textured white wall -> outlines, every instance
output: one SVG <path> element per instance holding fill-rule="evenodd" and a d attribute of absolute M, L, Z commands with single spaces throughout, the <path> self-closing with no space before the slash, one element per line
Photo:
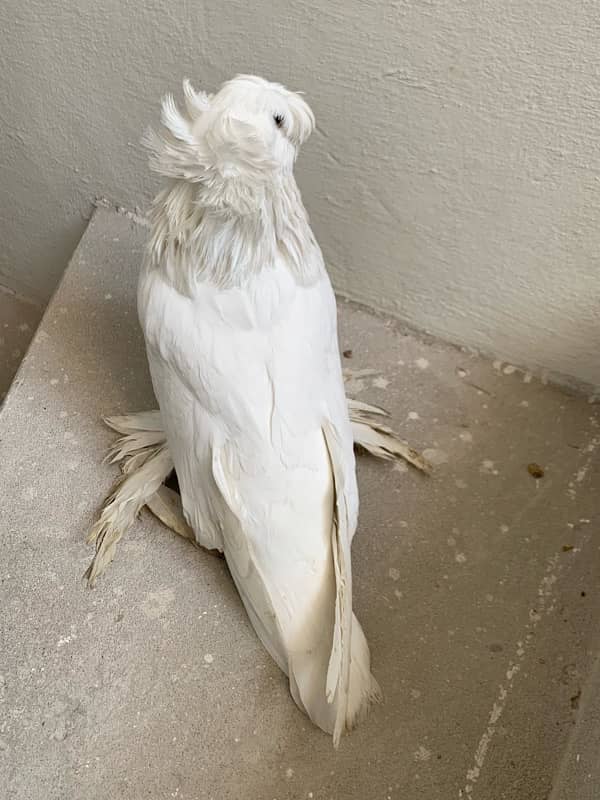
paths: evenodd
<path fill-rule="evenodd" d="M 255 2 L 212 0 L 141 0 L 134 2 L 75 0 L 5 0 L 0 9 L 0 66 L 3 74 L 1 112 L 0 282 L 26 294 L 47 298 L 81 232 L 93 195 L 106 195 L 130 207 L 144 204 L 156 186 L 137 143 L 144 125 L 156 118 L 159 97 L 187 75 L 201 88 L 211 89 L 238 71 L 256 72 L 306 91 L 320 123 L 299 164 L 299 179 L 338 291 L 458 343 L 470 344 L 520 364 L 542 367 L 600 385 L 600 280 L 599 13 L 594 0 L 526 0 L 504 4 L 493 0 L 259 0 Z"/>

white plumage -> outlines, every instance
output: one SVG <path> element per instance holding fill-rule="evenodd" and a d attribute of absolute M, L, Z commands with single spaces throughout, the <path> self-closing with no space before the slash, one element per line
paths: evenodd
<path fill-rule="evenodd" d="M 180 115 L 170 97 L 164 102 L 162 120 L 172 138 L 147 135 L 154 169 L 172 179 L 154 203 L 150 249 L 139 283 L 138 306 L 152 378 L 180 487 L 184 513 L 200 545 L 222 551 L 254 628 L 269 653 L 289 677 L 291 694 L 300 708 L 338 743 L 343 731 L 352 727 L 380 692 L 370 670 L 370 651 L 353 611 L 350 544 L 356 528 L 358 504 L 352 436 L 338 351 L 335 299 L 292 173 L 297 149 L 313 129 L 313 114 L 300 96 L 255 77 L 241 76 L 226 84 L 215 97 L 195 100 L 190 86 L 185 86 L 189 120 Z"/>
<path fill-rule="evenodd" d="M 146 134 L 153 168 L 170 179 L 152 206 L 150 246 L 139 283 L 138 306 L 154 388 L 162 412 L 117 419 L 111 424 L 124 435 L 110 455 L 121 462 L 124 475 L 91 533 L 99 549 L 87 575 L 92 583 L 112 557 L 116 543 L 145 502 L 180 535 L 193 537 L 201 546 L 223 552 L 253 626 L 268 652 L 289 677 L 291 694 L 299 707 L 337 742 L 380 695 L 371 671 L 369 647 L 352 609 L 351 541 L 357 525 L 358 503 L 352 433 L 377 455 L 394 457 L 399 451 L 389 430 L 372 422 L 373 408 L 356 402 L 351 428 L 338 349 L 335 298 L 293 176 L 296 153 L 315 125 L 311 110 L 300 96 L 256 77 L 239 76 L 211 97 L 183 83 L 188 117 L 181 115 L 170 95 L 163 103 L 162 121 L 167 135 Z M 161 484 L 174 464 L 186 523 L 180 518 L 176 501 Z M 402 455 L 418 460 L 418 455 L 404 447 Z"/>
<path fill-rule="evenodd" d="M 90 586 L 94 586 L 97 579 L 104 572 L 114 556 L 118 542 L 134 523 L 144 505 L 169 529 L 196 544 L 196 537 L 184 517 L 180 495 L 165 485 L 174 470 L 174 465 L 169 449 L 160 410 L 139 412 L 105 418 L 106 424 L 120 435 L 108 452 L 106 461 L 120 466 L 122 475 L 105 501 L 98 519 L 88 535 L 88 542 L 96 544 L 96 553 L 86 573 Z M 381 420 L 389 415 L 384 409 L 362 401 L 346 397 L 355 447 L 383 460 L 404 460 L 425 473 L 429 473 L 432 467 L 423 456 L 399 438 L 397 434 Z M 364 371 L 344 370 L 344 378 L 350 379 Z M 369 374 L 377 374 L 372 370 L 368 370 Z"/>

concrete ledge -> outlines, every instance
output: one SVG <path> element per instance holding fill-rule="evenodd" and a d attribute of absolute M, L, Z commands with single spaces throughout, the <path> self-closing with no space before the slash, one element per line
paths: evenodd
<path fill-rule="evenodd" d="M 257 642 L 222 562 L 190 547 L 144 515 L 95 591 L 88 590 L 81 579 L 91 554 L 83 537 L 115 474 L 100 462 L 112 435 L 100 423 L 100 415 L 154 407 L 135 310 L 134 291 L 145 231 L 127 217 L 102 209 L 97 211 L 41 324 L 0 415 L 2 458 L 2 641 L 0 649 L 0 785 L 9 800 L 152 799 L 338 800 L 402 798 L 506 800 L 547 797 L 570 737 L 596 653 L 600 552 L 597 542 L 600 432 L 598 406 L 539 383 L 505 365 L 493 364 L 448 347 L 402 335 L 394 323 L 345 304 L 340 309 L 341 344 L 353 353 L 348 366 L 381 370 L 380 377 L 355 380 L 356 395 L 387 406 L 406 437 L 438 463 L 433 479 L 360 458 L 361 526 L 354 549 L 356 609 L 371 642 L 375 673 L 385 693 L 385 703 L 334 752 L 329 739 L 311 726 L 289 698 L 285 680 Z M 526 470 L 531 461 L 544 466 L 544 477 L 536 481 Z"/>

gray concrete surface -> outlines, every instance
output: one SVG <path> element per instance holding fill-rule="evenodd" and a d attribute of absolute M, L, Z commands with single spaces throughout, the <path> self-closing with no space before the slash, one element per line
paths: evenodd
<path fill-rule="evenodd" d="M 345 303 L 340 308 L 341 346 L 353 350 L 347 366 L 379 369 L 382 375 L 354 382 L 358 396 L 388 406 L 398 429 L 438 465 L 432 478 L 365 458 L 360 458 L 361 526 L 354 545 L 355 606 L 371 643 L 374 670 L 386 700 L 334 753 L 329 739 L 309 724 L 289 698 L 286 681 L 257 642 L 222 562 L 185 544 L 145 514 L 94 591 L 80 580 L 92 554 L 83 537 L 115 472 L 100 462 L 112 437 L 100 422 L 100 415 L 154 406 L 134 306 L 134 287 L 145 231 L 123 215 L 97 211 L 45 316 L 1 413 L 2 640 L 0 650 L 0 785 L 7 800 L 153 799 L 204 800 L 376 800 L 401 799 L 546 800 L 569 745 L 597 651 L 600 409 L 585 398 L 567 395 L 501 363 L 493 364 L 462 351 L 407 335 L 392 322 Z M 531 461 L 542 465 L 545 475 L 536 481 L 526 470 Z"/>
<path fill-rule="evenodd" d="M 5 291 L 0 287 L 0 402 L 2 401 L 19 366 L 44 310 L 38 305 L 27 301 L 12 293 Z"/>
<path fill-rule="evenodd" d="M 557 773 L 554 789 L 549 800 L 596 800 L 600 795 L 600 659 L 598 657 L 581 700 L 582 709 L 563 757 L 562 763 Z"/>
<path fill-rule="evenodd" d="M 254 72 L 306 92 L 319 124 L 298 165 L 300 184 L 338 291 L 446 339 L 600 386 L 600 328 L 597 323 L 600 276 L 597 260 L 600 213 L 597 93 L 597 3 L 578 0 L 534 0 L 511 3 L 417 0 L 195 0 L 123 2 L 119 0 L 4 0 L 0 5 L 0 64 L 4 113 L 0 127 L 0 283 L 46 301 L 82 233 L 95 195 L 104 195 L 132 207 L 151 199 L 156 184 L 138 142 L 145 127 L 159 118 L 159 100 L 165 92 L 179 92 L 184 75 L 209 92 L 238 72 Z"/>

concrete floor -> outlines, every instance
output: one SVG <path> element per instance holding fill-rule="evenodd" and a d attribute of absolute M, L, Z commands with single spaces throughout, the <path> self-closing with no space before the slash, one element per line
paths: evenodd
<path fill-rule="evenodd" d="M 112 436 L 100 423 L 100 415 L 154 407 L 135 310 L 134 289 L 145 231 L 124 216 L 98 210 L 45 317 L 0 416 L 2 448 L 2 643 L 0 649 L 0 782 L 7 800 L 152 799 L 205 800 L 392 800 L 401 799 L 542 800 L 550 796 L 554 777 L 576 767 L 591 776 L 595 751 L 577 750 L 577 720 L 597 653 L 600 453 L 600 408 L 583 398 L 568 395 L 510 367 L 403 333 L 395 323 L 342 303 L 340 310 L 341 347 L 353 351 L 345 366 L 378 369 L 381 375 L 353 382 L 356 396 L 387 406 L 398 429 L 437 464 L 433 477 L 360 457 L 361 523 L 354 547 L 355 607 L 371 644 L 374 671 L 386 700 L 335 752 L 329 739 L 313 727 L 291 701 L 285 679 L 258 643 L 222 562 L 180 541 L 146 514 L 121 545 L 115 562 L 93 592 L 80 580 L 92 554 L 83 537 L 115 472 L 100 462 Z M 527 470 L 532 461 L 542 466 L 545 476 L 535 479 Z M 555 781 L 553 800 L 579 796 L 561 793 Z"/>

